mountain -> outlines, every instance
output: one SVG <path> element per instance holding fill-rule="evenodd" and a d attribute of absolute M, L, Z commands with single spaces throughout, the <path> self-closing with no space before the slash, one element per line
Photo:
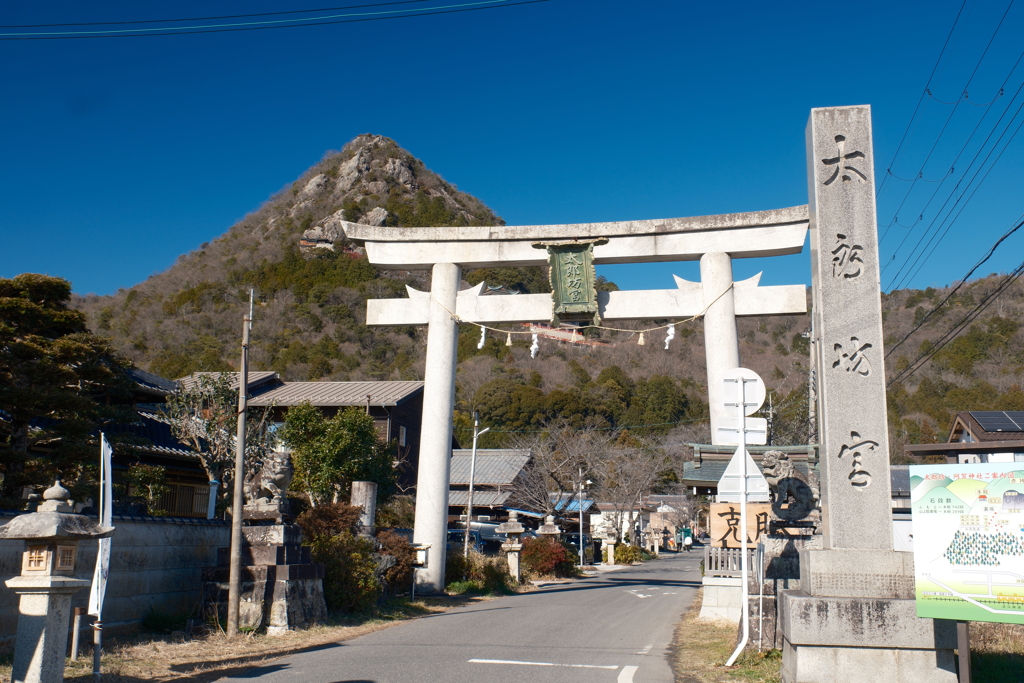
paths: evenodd
<path fill-rule="evenodd" d="M 504 224 L 482 201 L 459 191 L 388 137 L 363 134 L 306 171 L 298 180 L 217 238 L 180 258 L 171 268 L 115 295 L 78 297 L 73 304 L 87 314 L 92 331 L 112 338 L 116 347 L 141 368 L 172 379 L 200 370 L 230 370 L 237 362 L 241 321 L 253 288 L 257 302 L 250 357 L 253 369 L 273 369 L 289 380 L 421 379 L 426 330 L 417 328 L 366 328 L 365 299 L 405 296 L 405 285 L 429 289 L 429 271 L 377 271 L 339 229 L 341 220 L 402 227 Z M 642 432 L 671 432 L 678 442 L 708 440 L 702 322 L 683 323 L 666 350 L 664 331 L 648 333 L 642 347 L 636 333 L 602 331 L 578 345 L 542 338 L 536 358 L 531 357 L 529 337 L 518 337 L 511 347 L 492 333 L 478 349 L 480 329 L 463 324 L 459 344 L 457 423 L 463 428 L 470 412 L 478 408 L 485 423 L 513 432 L 528 432 L 555 416 Z M 1018 281 L 919 370 L 895 383 L 888 393 L 892 449 L 899 455 L 903 444 L 943 440 L 955 410 L 1023 409 L 1024 337 L 1019 330 L 1024 314 L 1024 288 Z M 807 443 L 808 319 L 805 315 L 739 320 L 742 362 L 764 378 L 770 391 L 775 443 Z M 887 375 L 897 376 L 1005 281 L 1005 276 L 993 275 L 951 289 L 901 290 L 883 296 Z M 466 271 L 464 287 L 481 282 L 523 292 L 548 292 L 546 272 L 540 268 L 497 268 Z M 509 438 L 496 429 L 485 438 L 491 446 Z M 669 321 L 621 326 L 637 330 Z"/>

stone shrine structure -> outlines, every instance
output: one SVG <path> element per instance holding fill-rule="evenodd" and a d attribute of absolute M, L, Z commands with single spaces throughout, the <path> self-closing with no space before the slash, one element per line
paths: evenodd
<path fill-rule="evenodd" d="M 723 375 L 740 365 L 735 316 L 806 313 L 804 286 L 758 287 L 758 278 L 733 282 L 732 259 L 799 253 L 810 228 L 813 294 L 813 334 L 821 467 L 822 549 L 800 549 L 800 587 L 779 593 L 785 683 L 859 683 L 867 670 L 878 683 L 953 682 L 953 625 L 915 617 L 912 555 L 893 552 L 873 157 L 869 106 L 812 109 L 807 135 L 809 205 L 743 214 L 576 225 L 394 228 L 342 223 L 348 239 L 364 245 L 370 263 L 385 269 L 432 269 L 430 293 L 410 291 L 410 298 L 367 301 L 367 325 L 428 325 L 423 417 L 414 542 L 444 548 L 446 537 L 447 501 L 458 323 L 484 324 L 586 319 L 597 321 L 704 318 L 712 435 L 724 420 Z M 675 261 L 700 260 L 701 284 L 678 279 L 674 290 L 599 292 L 593 289 L 593 264 Z M 498 297 L 480 297 L 480 287 L 458 292 L 462 268 L 546 265 L 552 270 L 553 293 Z M 442 591 L 445 555 L 437 553 L 416 574 L 419 591 Z"/>
<path fill-rule="evenodd" d="M 592 319 L 608 322 L 704 316 L 709 376 L 716 379 L 739 362 L 736 316 L 806 313 L 806 294 L 803 285 L 759 287 L 759 276 L 733 283 L 732 259 L 800 253 L 807 233 L 808 219 L 805 205 L 777 210 L 703 217 L 570 225 L 395 228 L 343 223 L 348 239 L 364 245 L 370 262 L 382 269 L 432 269 L 430 293 L 409 289 L 409 299 L 367 300 L 367 325 L 428 325 L 424 396 L 414 542 L 442 549 L 446 542 L 449 462 L 453 416 L 458 322 L 463 321 L 484 324 L 551 321 L 554 317 L 580 319 L 578 308 L 553 301 L 559 293 L 569 299 L 587 288 L 578 286 L 589 276 L 592 289 L 593 264 L 700 260 L 703 283 L 689 282 L 677 277 L 675 289 L 639 291 L 592 292 Z M 579 277 L 562 278 L 560 292 L 507 297 L 481 296 L 482 285 L 458 292 L 462 268 L 545 265 L 562 253 L 562 267 Z M 427 565 L 416 572 L 417 592 L 438 593 L 444 590 L 444 554 L 430 553 Z M 713 408 L 712 426 L 727 416 Z M 722 382 L 712 382 L 714 394 Z"/>
<path fill-rule="evenodd" d="M 34 513 L 17 516 L 0 529 L 0 538 L 25 540 L 21 574 L 5 582 L 8 587 L 20 596 L 19 615 L 11 680 L 20 683 L 61 683 L 64 679 L 67 638 L 71 620 L 71 598 L 74 593 L 89 586 L 91 581 L 75 578 L 79 541 L 110 537 L 115 530 L 103 527 L 88 517 L 75 513 L 69 503 L 70 493 L 58 482 L 42 494 L 43 502 Z"/>
<path fill-rule="evenodd" d="M 324 565 L 312 562 L 310 548 L 301 545 L 302 533 L 287 510 L 287 490 L 293 471 L 289 455 L 275 452 L 246 482 L 246 503 L 243 509 L 243 537 L 239 627 L 256 629 L 266 627 L 268 635 L 278 635 L 287 631 L 306 627 L 326 619 L 327 612 L 323 589 Z M 219 618 L 227 613 L 230 548 L 218 548 L 218 565 L 204 570 L 203 611 Z"/>
<path fill-rule="evenodd" d="M 787 683 L 861 681 L 867 670 L 877 683 L 901 683 L 905 681 L 955 682 L 953 655 L 956 640 L 954 623 L 917 618 L 915 609 L 913 554 L 893 551 L 885 382 L 872 132 L 869 106 L 812 109 L 806 132 L 814 321 L 812 342 L 817 346 L 818 414 L 819 423 L 822 549 L 800 550 L 800 589 L 781 591 L 778 604 L 783 652 L 783 680 Z"/>
<path fill-rule="evenodd" d="M 506 535 L 507 541 L 500 546 L 506 555 L 510 573 L 518 584 L 521 580 L 520 554 L 522 547 L 520 537 L 526 530 L 518 519 L 518 512 L 512 509 L 508 520 L 499 525 L 495 529 L 496 533 Z"/>

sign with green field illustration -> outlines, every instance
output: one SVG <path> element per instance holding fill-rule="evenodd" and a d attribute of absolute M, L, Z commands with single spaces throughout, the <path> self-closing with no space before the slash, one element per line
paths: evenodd
<path fill-rule="evenodd" d="M 910 466 L 913 524 L 917 615 L 921 617 L 1024 624 L 1024 463 L 991 463 L 987 464 L 919 465 Z"/>

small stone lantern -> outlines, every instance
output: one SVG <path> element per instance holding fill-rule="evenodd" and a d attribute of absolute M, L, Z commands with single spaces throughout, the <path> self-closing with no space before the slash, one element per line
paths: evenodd
<path fill-rule="evenodd" d="M 43 493 L 43 502 L 34 513 L 17 516 L 0 529 L 0 539 L 25 540 L 21 574 L 5 582 L 8 587 L 20 596 L 18 624 L 11 681 L 22 683 L 61 683 L 63 679 L 72 594 L 90 585 L 90 581 L 75 578 L 79 541 L 109 537 L 114 529 L 102 527 L 87 516 L 73 513 L 73 507 L 67 503 L 70 493 L 58 483 Z"/>
<path fill-rule="evenodd" d="M 555 523 L 555 519 L 553 515 L 548 515 L 545 519 L 545 523 L 537 530 L 537 534 L 544 536 L 548 536 L 557 539 L 561 532 L 560 528 Z"/>
<path fill-rule="evenodd" d="M 618 541 L 618 532 L 613 523 L 609 520 L 605 525 L 604 536 L 602 540 L 602 549 L 607 552 L 607 560 L 606 564 L 611 565 L 615 565 L 615 547 Z"/>
<path fill-rule="evenodd" d="M 519 521 L 517 511 L 511 511 L 509 519 L 496 528 L 496 533 L 505 534 L 507 541 L 500 546 L 507 554 L 507 559 L 509 567 L 510 573 L 514 578 L 517 583 L 521 581 L 520 562 L 520 553 L 522 546 L 519 538 L 521 534 L 525 532 L 525 529 Z"/>

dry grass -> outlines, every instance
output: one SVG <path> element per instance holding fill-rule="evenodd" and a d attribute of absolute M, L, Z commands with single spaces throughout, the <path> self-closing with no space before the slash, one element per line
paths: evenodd
<path fill-rule="evenodd" d="M 729 683 L 737 681 L 745 681 L 751 683 L 776 683 L 780 682 L 781 653 L 776 649 L 759 654 L 755 652 L 741 656 L 735 666 L 727 668 L 723 665 L 735 648 L 737 631 L 735 626 L 704 622 L 698 620 L 702 602 L 702 590 L 697 593 L 691 607 L 677 628 L 673 645 L 672 663 L 677 683 Z"/>
<path fill-rule="evenodd" d="M 361 619 L 334 620 L 328 624 L 272 637 L 251 632 L 229 641 L 221 631 L 200 637 L 188 637 L 183 631 L 164 635 L 145 634 L 128 638 L 111 638 L 105 646 L 102 665 L 104 683 L 131 683 L 177 681 L 208 683 L 225 676 L 236 675 L 251 667 L 261 665 L 281 657 L 358 637 L 419 616 L 446 611 L 454 607 L 490 599 L 486 597 L 424 598 L 413 603 L 403 600 L 397 601 L 371 618 Z M 66 683 L 91 683 L 92 658 L 90 646 L 76 662 L 68 661 L 65 676 Z M 9 683 L 11 679 L 11 655 L 8 651 L 0 660 L 0 683 Z"/>
<path fill-rule="evenodd" d="M 969 632 L 972 655 L 972 673 L 974 680 L 989 683 L 1019 683 L 1024 677 L 1024 625 L 993 623 L 971 622 Z"/>

